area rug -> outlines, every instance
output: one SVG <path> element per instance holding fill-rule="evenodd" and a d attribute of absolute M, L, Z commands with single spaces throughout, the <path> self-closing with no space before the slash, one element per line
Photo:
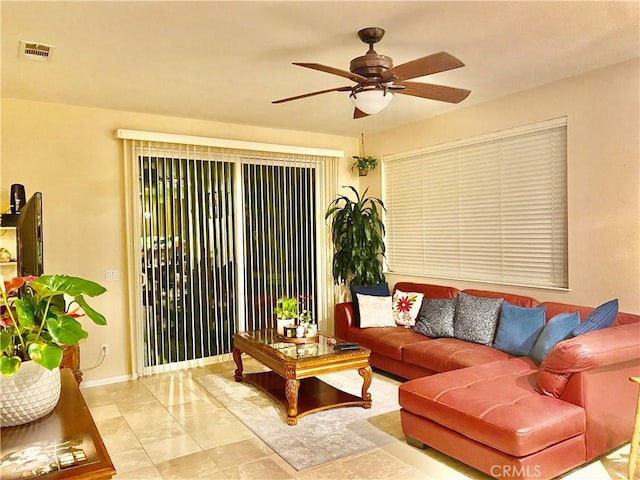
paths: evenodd
<path fill-rule="evenodd" d="M 359 406 L 339 407 L 306 415 L 299 419 L 297 426 L 287 426 L 285 408 L 258 388 L 247 383 L 234 382 L 233 374 L 229 372 L 202 376 L 195 379 L 205 390 L 221 403 L 273 450 L 296 470 L 306 469 L 384 445 L 394 441 L 395 437 L 375 425 L 389 424 L 388 417 L 399 410 L 397 382 L 374 375 L 369 391 L 372 396 L 372 409 L 365 409 Z M 318 376 L 322 380 L 341 390 L 359 396 L 363 380 L 355 370 Z"/>

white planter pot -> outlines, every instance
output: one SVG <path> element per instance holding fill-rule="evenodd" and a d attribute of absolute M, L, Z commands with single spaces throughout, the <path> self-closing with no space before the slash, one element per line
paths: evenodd
<path fill-rule="evenodd" d="M 60 396 L 61 385 L 59 367 L 51 371 L 32 361 L 27 361 L 22 363 L 17 373 L 9 377 L 0 375 L 0 426 L 4 427 L 20 425 L 34 421 L 48 414 L 55 408 Z"/>
<path fill-rule="evenodd" d="M 277 333 L 280 335 L 284 336 L 284 327 L 287 326 L 291 326 L 295 324 L 295 319 L 277 319 L 276 323 L 277 329 Z"/>

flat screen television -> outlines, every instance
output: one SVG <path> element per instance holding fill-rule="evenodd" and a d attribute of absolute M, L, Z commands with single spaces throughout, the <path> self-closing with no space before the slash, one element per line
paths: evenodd
<path fill-rule="evenodd" d="M 41 276 L 44 272 L 43 249 L 43 227 L 42 192 L 36 192 L 21 209 L 18 220 L 16 233 L 17 241 L 17 268 L 19 276 L 30 276 L 28 275 Z"/>

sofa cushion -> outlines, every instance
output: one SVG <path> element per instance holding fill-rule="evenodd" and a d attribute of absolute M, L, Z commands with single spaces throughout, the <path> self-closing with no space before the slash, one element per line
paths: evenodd
<path fill-rule="evenodd" d="M 578 313 L 561 313 L 552 318 L 546 325 L 535 342 L 529 356 L 539 364 L 544 360 L 548 353 L 556 344 L 570 336 L 571 332 L 580 322 L 580 318 Z"/>
<path fill-rule="evenodd" d="M 423 294 L 425 298 L 455 298 L 459 290 L 453 287 L 410 282 L 399 282 L 394 285 L 394 290 L 398 289 L 403 291 L 412 292 L 418 292 Z"/>
<path fill-rule="evenodd" d="M 496 298 L 478 297 L 461 292 L 458 295 L 458 300 L 456 308 L 456 315 L 454 323 L 454 336 L 459 339 L 491 346 L 493 342 L 495 331 L 502 302 L 502 298 Z"/>
<path fill-rule="evenodd" d="M 417 292 L 405 292 L 396 288 L 393 295 L 392 308 L 393 316 L 395 323 L 400 326 L 414 326 L 420 311 L 424 294 Z"/>
<path fill-rule="evenodd" d="M 540 307 L 530 308 L 516 306 L 504 301 L 502 305 L 494 347 L 500 350 L 515 356 L 527 356 L 537 339 L 545 324 L 545 306 Z"/>
<path fill-rule="evenodd" d="M 384 327 L 395 326 L 395 323 L 392 312 L 392 297 L 388 296 L 375 296 L 356 294 L 358 300 L 360 313 L 360 328 L 377 327 Z"/>
<path fill-rule="evenodd" d="M 586 428 L 585 412 L 582 407 L 537 393 L 533 385 L 537 368 L 529 358 L 520 357 L 453 371 L 409 381 L 399 386 L 399 402 L 402 408 L 414 414 L 428 419 L 483 444 L 512 456 L 521 457 L 538 452 L 550 446 L 584 433 Z"/>
<path fill-rule="evenodd" d="M 414 343 L 406 346 L 403 351 L 403 361 L 410 363 L 438 372 L 442 372 L 511 358 L 509 354 L 488 346 L 469 342 L 453 338 L 440 338 L 424 343 Z"/>
<path fill-rule="evenodd" d="M 355 316 L 355 325 L 360 327 L 360 315 L 357 294 L 376 296 L 390 296 L 389 285 L 385 282 L 380 284 L 364 286 L 354 285 L 350 285 L 350 289 L 352 298 L 353 308 Z"/>
<path fill-rule="evenodd" d="M 614 324 L 618 310 L 618 299 L 613 299 L 599 306 L 590 313 L 584 321 L 573 329 L 571 333 L 575 336 L 609 327 Z"/>
<path fill-rule="evenodd" d="M 422 303 L 418 319 L 413 329 L 417 333 L 434 338 L 447 337 L 454 337 L 454 325 L 455 313 L 457 298 L 425 298 Z"/>
<path fill-rule="evenodd" d="M 395 327 L 371 328 L 366 329 L 358 328 L 350 328 L 348 336 L 350 341 L 356 342 L 378 354 L 398 360 L 402 360 L 402 349 L 407 345 L 418 342 L 430 342 L 433 340 L 415 333 L 409 328 L 393 326 Z"/>
<path fill-rule="evenodd" d="M 461 292 L 478 297 L 491 298 L 500 298 L 508 302 L 513 305 L 523 307 L 531 308 L 540 305 L 540 302 L 534 298 L 526 296 L 507 293 L 473 289 L 466 289 Z"/>

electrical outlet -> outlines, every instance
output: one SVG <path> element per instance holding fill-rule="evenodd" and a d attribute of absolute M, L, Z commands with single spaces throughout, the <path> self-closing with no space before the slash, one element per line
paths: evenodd
<path fill-rule="evenodd" d="M 105 273 L 105 280 L 108 281 L 118 281 L 119 279 L 119 271 L 117 270 L 106 270 Z"/>
<path fill-rule="evenodd" d="M 108 355 L 109 353 L 109 346 L 108 344 L 105 344 L 101 345 L 101 351 L 104 356 Z"/>

